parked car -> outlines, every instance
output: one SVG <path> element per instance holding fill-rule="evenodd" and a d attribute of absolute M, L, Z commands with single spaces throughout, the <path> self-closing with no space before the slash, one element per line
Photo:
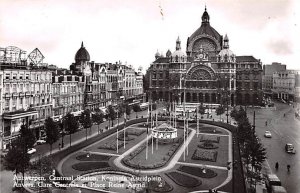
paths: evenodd
<path fill-rule="evenodd" d="M 296 152 L 294 145 L 290 143 L 287 143 L 285 146 L 285 151 L 288 153 L 295 154 Z"/>
<path fill-rule="evenodd" d="M 36 149 L 35 148 L 32 148 L 28 149 L 27 153 L 31 155 L 32 154 L 36 153 Z"/>
<path fill-rule="evenodd" d="M 37 146 L 38 145 L 45 144 L 47 142 L 43 139 L 40 139 L 36 141 Z"/>
<path fill-rule="evenodd" d="M 264 136 L 264 137 L 269 138 L 273 137 L 272 136 L 271 132 L 269 131 L 265 131 Z"/>

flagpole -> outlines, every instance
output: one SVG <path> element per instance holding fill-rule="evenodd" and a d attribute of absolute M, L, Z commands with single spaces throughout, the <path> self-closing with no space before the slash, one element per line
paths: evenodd
<path fill-rule="evenodd" d="M 187 126 L 187 131 L 186 138 L 189 138 L 188 137 L 188 133 L 189 121 L 189 117 L 186 122 Z M 186 145 L 187 155 L 188 157 L 188 144 L 189 146 L 188 142 Z M 186 139 L 186 140 L 187 140 L 188 139 Z"/>
<path fill-rule="evenodd" d="M 196 117 L 197 121 L 196 119 L 197 123 L 197 137 L 198 139 L 199 129 L 199 124 L 198 111 L 198 107 L 197 105 L 196 112 Z"/>
<path fill-rule="evenodd" d="M 124 113 L 124 150 L 126 147 L 125 135 L 126 133 L 126 113 Z"/>
<path fill-rule="evenodd" d="M 118 126 L 117 128 L 117 154 L 118 152 Z M 125 136 L 124 135 L 124 137 L 125 137 Z"/>
<path fill-rule="evenodd" d="M 184 91 L 184 96 L 183 105 L 184 117 L 184 121 L 183 119 L 184 123 L 184 162 L 185 160 L 185 155 L 186 141 L 185 142 L 186 138 L 185 140 L 185 133 L 186 135 L 185 130 L 186 130 L 185 125 L 186 116 L 185 105 L 186 98 L 185 87 L 185 81 L 184 84 L 184 89 L 183 87 Z M 181 84 L 181 80 L 180 78 L 180 82 Z"/>

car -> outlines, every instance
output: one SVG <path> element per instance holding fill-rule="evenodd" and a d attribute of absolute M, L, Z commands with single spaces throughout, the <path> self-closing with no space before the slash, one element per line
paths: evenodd
<path fill-rule="evenodd" d="M 38 145 L 45 144 L 47 142 L 43 139 L 40 139 L 36 141 L 37 146 Z"/>
<path fill-rule="evenodd" d="M 273 137 L 272 136 L 271 132 L 269 131 L 265 131 L 264 136 L 264 137 L 269 138 Z"/>
<path fill-rule="evenodd" d="M 27 153 L 31 155 L 32 154 L 36 153 L 36 149 L 35 148 L 32 148 L 28 149 Z"/>
<path fill-rule="evenodd" d="M 288 153 L 295 154 L 296 152 L 296 151 L 293 144 L 289 143 L 288 142 L 285 146 L 285 151 Z"/>

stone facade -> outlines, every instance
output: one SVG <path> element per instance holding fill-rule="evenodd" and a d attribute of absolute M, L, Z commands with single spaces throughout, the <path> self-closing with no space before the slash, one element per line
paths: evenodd
<path fill-rule="evenodd" d="M 260 61 L 251 56 L 236 56 L 229 48 L 229 39 L 226 34 L 225 37 L 221 36 L 210 24 L 209 20 L 210 18 L 206 9 L 205 10 L 202 16 L 202 24 L 187 40 L 186 53 L 181 50 L 181 42 L 179 37 L 176 42 L 175 51 L 172 53 L 168 50 L 165 57 L 157 52 L 155 55 L 155 60 L 151 65 L 147 71 L 149 79 L 149 91 L 148 95 L 154 100 L 159 100 L 183 102 L 184 98 L 186 92 L 185 101 L 189 103 L 197 103 L 239 105 L 261 105 L 262 101 L 262 66 Z"/>
<path fill-rule="evenodd" d="M 297 97 L 299 90 L 299 77 L 300 71 L 292 70 L 287 70 L 283 71 L 277 72 L 273 74 L 273 88 L 272 90 L 275 95 L 274 97 L 279 98 L 277 99 L 282 99 L 285 101 L 295 101 L 295 100 Z"/>

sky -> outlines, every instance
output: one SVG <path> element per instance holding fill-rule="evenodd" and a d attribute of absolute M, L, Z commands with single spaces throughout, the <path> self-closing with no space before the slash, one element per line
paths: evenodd
<path fill-rule="evenodd" d="M 29 53 L 37 47 L 45 57 L 44 62 L 66 68 L 74 61 L 75 54 L 83 42 L 90 55 L 91 61 L 102 63 L 108 62 L 113 63 L 120 61 L 124 64 L 132 65 L 136 69 L 141 65 L 144 72 L 154 60 L 154 56 L 157 50 L 165 55 L 168 49 L 175 52 L 176 39 L 180 36 L 182 48 L 185 52 L 187 38 L 201 26 L 201 17 L 204 11 L 205 5 L 210 16 L 210 24 L 223 36 L 228 35 L 230 48 L 236 55 L 252 55 L 264 64 L 275 62 L 286 64 L 288 69 L 300 69 L 300 2 L 296 0 L 185 0 L 56 0 L 0 0 L 0 47 L 16 46 Z"/>

